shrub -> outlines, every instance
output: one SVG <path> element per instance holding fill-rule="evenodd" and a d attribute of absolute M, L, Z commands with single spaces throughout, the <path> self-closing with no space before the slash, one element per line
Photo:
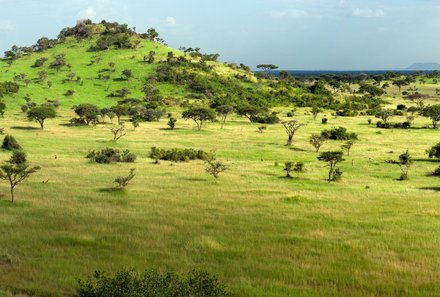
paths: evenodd
<path fill-rule="evenodd" d="M 92 162 L 95 162 L 101 164 L 107 164 L 119 162 L 130 163 L 134 162 L 136 159 L 136 155 L 135 155 L 128 150 L 125 150 L 121 153 L 119 150 L 111 148 L 106 148 L 99 151 L 91 150 L 86 157 L 87 158 Z"/>
<path fill-rule="evenodd" d="M 213 159 L 213 154 L 207 153 L 201 150 L 189 149 L 179 149 L 175 148 L 171 149 L 161 149 L 156 147 L 152 147 L 150 151 L 149 157 L 155 160 L 157 164 L 159 160 L 163 160 L 177 162 L 186 162 L 192 160 L 197 160 L 197 159 L 201 160 L 208 161 Z"/>
<path fill-rule="evenodd" d="M 94 273 L 93 277 L 90 277 L 85 280 L 80 280 L 77 292 L 78 297 L 100 297 L 104 296 L 111 297 L 150 296 L 185 297 L 191 296 L 198 297 L 223 297 L 230 296 L 227 292 L 223 284 L 220 283 L 216 277 L 212 276 L 206 272 L 194 270 L 186 275 L 181 275 L 171 272 L 160 273 L 152 270 L 141 273 L 137 273 L 132 270 L 117 272 L 113 277 L 98 271 Z"/>
<path fill-rule="evenodd" d="M 327 124 L 328 123 L 328 119 L 326 118 L 322 118 L 322 121 L 321 119 L 322 124 Z"/>
<path fill-rule="evenodd" d="M 116 178 L 115 178 L 114 182 L 116 183 L 118 188 L 123 189 L 128 185 L 135 176 L 135 169 L 133 168 L 131 168 L 129 174 L 126 176 L 120 176 Z"/>
<path fill-rule="evenodd" d="M 356 133 L 348 133 L 346 128 L 342 127 L 338 127 L 340 128 L 334 128 L 330 130 L 325 130 L 321 132 L 321 137 L 322 135 L 325 139 L 338 140 L 349 140 L 358 139 L 358 137 Z"/>
<path fill-rule="evenodd" d="M 13 136 L 7 135 L 4 138 L 2 145 L 2 147 L 3 149 L 12 151 L 13 150 L 21 150 L 21 147 Z"/>

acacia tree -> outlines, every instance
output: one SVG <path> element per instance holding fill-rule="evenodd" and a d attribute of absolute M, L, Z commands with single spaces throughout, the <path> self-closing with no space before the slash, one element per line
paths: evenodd
<path fill-rule="evenodd" d="M 199 108 L 191 108 L 187 110 L 182 113 L 182 118 L 186 120 L 191 119 L 196 123 L 198 130 L 202 129 L 204 123 L 208 121 L 213 121 L 216 119 L 214 111 L 210 109 L 201 107 Z"/>
<path fill-rule="evenodd" d="M 38 166 L 31 167 L 27 162 L 26 154 L 23 152 L 18 150 L 13 152 L 13 154 L 9 160 L 4 162 L 0 167 L 0 179 L 5 180 L 9 183 L 10 189 L 11 204 L 14 204 L 14 190 L 16 186 L 25 180 L 33 173 L 34 173 L 41 168 Z"/>
<path fill-rule="evenodd" d="M 219 174 L 227 170 L 228 168 L 226 165 L 219 161 L 212 160 L 208 160 L 206 163 L 206 169 L 205 167 L 206 172 L 214 177 L 216 181 L 218 180 L 219 176 Z"/>
<path fill-rule="evenodd" d="M 40 106 L 34 107 L 28 110 L 27 115 L 28 120 L 33 121 L 33 120 L 37 121 L 40 125 L 42 130 L 43 128 L 44 130 L 44 123 L 47 118 L 54 118 L 56 117 L 56 113 L 55 109 L 51 106 L 46 106 L 44 105 Z"/>
<path fill-rule="evenodd" d="M 431 105 L 422 110 L 421 113 L 422 116 L 428 117 L 431 119 L 433 128 L 436 129 L 437 129 L 438 125 L 438 123 L 440 120 L 440 104 L 435 104 L 437 105 Z"/>
<path fill-rule="evenodd" d="M 319 134 L 312 134 L 310 137 L 309 141 L 311 145 L 315 148 L 316 152 L 319 152 L 320 149 L 323 144 L 325 143 L 326 139 L 325 137 Z"/>
<path fill-rule="evenodd" d="M 378 118 L 383 119 L 381 120 L 385 123 L 383 124 L 388 124 L 388 120 L 392 117 L 394 116 L 394 114 L 392 110 L 386 109 L 388 110 L 381 110 L 381 111 L 377 113 L 375 117 Z"/>
<path fill-rule="evenodd" d="M 278 66 L 271 64 L 260 64 L 256 66 L 258 67 L 256 68 L 260 69 L 265 72 L 266 76 L 269 76 L 271 71 L 278 69 Z"/>
<path fill-rule="evenodd" d="M 100 113 L 100 109 L 95 105 L 86 103 L 87 104 L 82 104 L 73 107 L 74 112 L 79 116 L 79 120 L 87 125 L 91 124 L 96 124 L 98 121 L 98 117 Z"/>
<path fill-rule="evenodd" d="M 109 111 L 113 113 L 117 117 L 118 125 L 121 125 L 122 121 L 121 122 L 121 117 L 128 114 L 128 112 L 129 108 L 125 105 L 118 105 L 111 107 Z"/>
<path fill-rule="evenodd" d="M 357 140 L 352 139 L 350 140 L 348 140 L 344 145 L 343 143 L 342 148 L 347 150 L 347 156 L 350 156 L 350 152 L 356 141 Z"/>
<path fill-rule="evenodd" d="M 324 152 L 320 154 L 317 158 L 319 160 L 325 162 L 327 162 L 327 166 L 329 167 L 328 180 L 329 183 L 338 179 L 342 173 L 337 167 L 337 164 L 345 160 L 344 158 L 343 160 L 343 152 L 339 151 L 331 151 L 327 152 Z"/>
<path fill-rule="evenodd" d="M 408 149 L 406 152 L 400 155 L 398 160 L 390 160 L 386 161 L 387 163 L 394 164 L 398 165 L 401 171 L 400 181 L 401 180 L 407 180 L 408 178 L 408 174 L 409 170 L 413 163 L 413 161 L 410 155 Z"/>
<path fill-rule="evenodd" d="M 293 143 L 292 142 L 294 136 L 296 132 L 296 131 L 301 127 L 305 125 L 300 123 L 296 120 L 289 120 L 291 121 L 286 121 L 282 122 L 282 124 L 284 127 L 288 136 L 287 142 L 286 145 L 289 146 Z"/>
<path fill-rule="evenodd" d="M 223 105 L 216 107 L 217 114 L 220 116 L 221 116 L 221 128 L 223 129 L 225 123 L 228 115 L 232 113 L 233 113 L 234 109 L 232 106 L 228 105 Z"/>
<path fill-rule="evenodd" d="M 118 126 L 114 126 L 109 130 L 111 131 L 113 135 L 113 139 L 115 142 L 121 138 L 126 135 L 125 130 L 125 125 L 121 123 L 122 124 L 116 125 Z"/>
<path fill-rule="evenodd" d="M 135 168 L 131 168 L 129 174 L 126 176 L 118 176 L 114 181 L 119 189 L 123 189 L 128 186 L 128 185 L 135 176 Z"/>

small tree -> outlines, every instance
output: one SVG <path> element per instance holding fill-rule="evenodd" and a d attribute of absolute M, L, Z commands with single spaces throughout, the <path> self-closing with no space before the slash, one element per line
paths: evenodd
<path fill-rule="evenodd" d="M 268 76 L 270 75 L 270 72 L 275 70 L 278 69 L 278 66 L 271 64 L 260 64 L 256 66 L 258 67 L 257 68 L 265 72 L 265 75 Z"/>
<path fill-rule="evenodd" d="M 227 170 L 228 168 L 226 165 L 219 161 L 212 160 L 208 160 L 206 163 L 206 169 L 205 167 L 206 172 L 214 177 L 216 181 L 218 180 L 219 176 L 219 174 Z"/>
<path fill-rule="evenodd" d="M 2 147 L 3 149 L 12 151 L 15 150 L 21 150 L 21 146 L 19 145 L 17 141 L 13 136 L 7 135 L 4 138 L 2 145 Z"/>
<path fill-rule="evenodd" d="M 40 125 L 42 130 L 43 128 L 44 130 L 44 123 L 46 119 L 51 118 L 55 118 L 56 116 L 56 112 L 54 108 L 51 106 L 43 105 L 41 106 L 33 107 L 27 111 L 27 116 L 28 120 L 33 121 L 37 121 Z"/>
<path fill-rule="evenodd" d="M 232 106 L 226 105 L 222 105 L 217 107 L 216 108 L 217 113 L 220 117 L 221 115 L 221 128 L 223 129 L 228 115 L 232 113 L 233 113 L 234 109 Z"/>
<path fill-rule="evenodd" d="M 342 148 L 347 150 L 347 156 L 350 156 L 350 152 L 352 148 L 356 141 L 356 140 L 353 139 L 351 140 L 346 141 L 346 143 L 342 145 Z"/>
<path fill-rule="evenodd" d="M 0 167 L 0 179 L 8 181 L 10 187 L 11 203 L 12 205 L 14 202 L 14 190 L 16 186 L 25 180 L 33 173 L 40 169 L 38 166 L 32 167 L 28 164 L 25 153 L 21 151 L 14 151 L 13 154 L 9 160 L 4 162 Z"/>
<path fill-rule="evenodd" d="M 111 131 L 113 135 L 113 139 L 115 142 L 121 138 L 126 135 L 125 130 L 125 125 L 122 123 L 116 126 L 114 126 L 109 130 Z"/>
<path fill-rule="evenodd" d="M 433 128 L 436 129 L 437 129 L 438 125 L 438 123 L 440 120 L 440 104 L 435 104 L 437 105 L 432 105 L 425 108 L 421 111 L 421 115 L 427 117 L 428 117 L 431 119 Z"/>
<path fill-rule="evenodd" d="M 100 113 L 100 109 L 95 105 L 85 103 L 87 104 L 82 104 L 73 107 L 74 112 L 79 116 L 79 121 L 81 121 L 85 124 L 88 125 L 92 123 L 92 124 L 96 124 L 98 121 L 98 117 Z"/>
<path fill-rule="evenodd" d="M 400 155 L 398 160 L 390 160 L 386 161 L 387 163 L 394 164 L 398 165 L 401 170 L 401 173 L 400 180 L 407 180 L 408 178 L 408 174 L 409 170 L 413 163 L 413 161 L 410 155 L 408 149 L 406 152 Z"/>
<path fill-rule="evenodd" d="M 196 123 L 198 130 L 202 130 L 203 124 L 207 121 L 213 121 L 216 119 L 214 111 L 210 109 L 206 108 L 191 108 L 188 110 L 183 112 L 182 114 L 182 118 L 188 120 L 186 119 L 191 119 Z"/>
<path fill-rule="evenodd" d="M 314 147 L 316 152 L 319 152 L 320 149 L 323 144 L 325 143 L 326 139 L 325 137 L 319 134 L 312 134 L 310 137 L 309 141 L 312 146 Z"/>
<path fill-rule="evenodd" d="M 322 153 L 317 157 L 319 161 L 327 162 L 327 166 L 329 167 L 328 180 L 329 183 L 338 179 L 342 173 L 341 172 L 337 167 L 337 164 L 345 160 L 344 158 L 343 160 L 343 152 L 339 151 L 331 151 L 327 152 Z"/>
<path fill-rule="evenodd" d="M 175 126 L 175 125 L 177 121 L 175 118 L 171 117 L 170 117 L 168 122 L 167 125 L 171 128 L 169 129 L 174 130 Z"/>
<path fill-rule="evenodd" d="M 130 69 L 126 69 L 122 71 L 122 79 L 127 80 L 127 81 L 130 80 L 133 74 L 131 70 Z"/>
<path fill-rule="evenodd" d="M 392 110 L 382 110 L 376 114 L 376 118 L 381 118 L 385 125 L 388 124 L 389 117 L 390 118 L 394 116 L 394 114 Z"/>
<path fill-rule="evenodd" d="M 322 110 L 317 107 L 318 106 L 313 106 L 311 110 L 312 116 L 313 114 L 313 118 L 315 121 L 318 115 Z"/>
<path fill-rule="evenodd" d="M 128 186 L 128 185 L 135 176 L 135 168 L 131 168 L 129 174 L 126 176 L 120 176 L 116 178 L 115 179 L 114 181 L 119 189 L 123 189 Z"/>
<path fill-rule="evenodd" d="M 301 172 L 304 170 L 304 164 L 301 162 L 286 162 L 285 164 L 284 171 L 286 171 L 286 176 L 287 178 L 291 178 L 291 173 L 294 172 L 300 173 Z"/>
<path fill-rule="evenodd" d="M 258 128 L 259 133 L 264 133 L 265 130 L 267 130 L 267 127 L 264 125 L 260 126 Z"/>
<path fill-rule="evenodd" d="M 117 118 L 118 124 L 119 126 L 122 122 L 121 121 L 121 117 L 128 114 L 129 110 L 128 106 L 119 104 L 118 105 L 111 107 L 109 111 L 113 113 Z"/>
<path fill-rule="evenodd" d="M 288 136 L 287 143 L 286 145 L 289 146 L 292 144 L 292 141 L 295 134 L 298 129 L 304 125 L 299 123 L 297 120 L 289 120 L 291 121 L 286 121 L 282 122 Z"/>

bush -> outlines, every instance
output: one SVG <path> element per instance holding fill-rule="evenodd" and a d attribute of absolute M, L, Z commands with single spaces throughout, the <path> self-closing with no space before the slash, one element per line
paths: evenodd
<path fill-rule="evenodd" d="M 205 152 L 201 150 L 189 149 L 179 149 L 175 148 L 171 149 L 161 149 L 156 147 L 152 147 L 149 156 L 152 159 L 156 160 L 157 164 L 159 160 L 163 160 L 177 162 L 186 162 L 192 160 L 197 160 L 197 159 L 201 160 L 208 161 L 213 159 L 213 155 Z"/>
<path fill-rule="evenodd" d="M 439 167 L 435 169 L 432 175 L 435 176 L 440 176 L 440 165 Z"/>
<path fill-rule="evenodd" d="M 3 149 L 12 151 L 13 150 L 21 150 L 21 147 L 13 136 L 7 135 L 4 138 L 2 145 L 2 147 Z"/>
<path fill-rule="evenodd" d="M 326 118 L 322 118 L 322 121 L 321 119 L 322 124 L 327 124 L 328 123 L 328 119 Z"/>
<path fill-rule="evenodd" d="M 264 124 L 275 124 L 280 122 L 280 120 L 277 116 L 276 114 L 269 114 L 265 115 L 258 115 L 253 118 L 253 122 Z"/>
<path fill-rule="evenodd" d="M 142 296 L 161 297 L 159 296 L 176 297 L 223 297 L 230 296 L 226 291 L 224 285 L 219 282 L 217 278 L 206 272 L 194 270 L 186 275 L 181 275 L 171 272 L 160 273 L 155 271 L 146 271 L 142 273 L 137 273 L 132 270 L 122 271 L 111 277 L 106 274 L 98 271 L 91 277 L 85 280 L 80 280 L 77 295 L 80 297 L 121 297 Z"/>
<path fill-rule="evenodd" d="M 325 130 L 321 132 L 321 136 L 325 138 L 325 139 L 338 140 L 353 140 L 358 139 L 358 137 L 356 133 L 348 133 L 346 128 L 342 127 L 338 127 L 340 128 L 334 128 L 330 130 Z"/>
<path fill-rule="evenodd" d="M 128 150 L 125 150 L 121 153 L 119 150 L 111 148 L 106 148 L 99 151 L 91 150 L 86 157 L 87 158 L 92 162 L 95 162 L 101 164 L 109 164 L 119 162 L 127 163 L 131 163 L 135 161 L 136 159 L 136 155 L 135 155 Z"/>

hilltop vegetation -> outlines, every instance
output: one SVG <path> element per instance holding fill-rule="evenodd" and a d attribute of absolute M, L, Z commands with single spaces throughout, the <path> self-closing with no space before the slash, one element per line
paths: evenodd
<path fill-rule="evenodd" d="M 185 296 L 209 287 L 211 296 L 344 296 L 431 296 L 440 294 L 438 265 L 440 261 L 438 207 L 440 92 L 438 71 L 407 76 L 389 72 L 385 75 L 327 75 L 299 79 L 283 71 L 277 77 L 270 72 L 278 67 L 270 64 L 258 65 L 264 72 L 254 73 L 245 65 L 219 62 L 219 54 L 205 54 L 193 47 L 169 48 L 153 28 L 142 33 L 119 23 L 81 21 L 75 27 L 62 29 L 57 39 L 41 38 L 31 47 L 13 47 L 0 62 L 0 133 L 5 134 L 1 153 L 0 222 L 0 290 L 6 295 L 53 296 L 110 293 L 125 285 L 129 292 L 158 289 L 153 293 Z M 95 270 L 108 271 L 113 277 L 101 272 L 86 280 Z M 9 196 L 15 189 L 15 199 L 9 203 Z"/>

